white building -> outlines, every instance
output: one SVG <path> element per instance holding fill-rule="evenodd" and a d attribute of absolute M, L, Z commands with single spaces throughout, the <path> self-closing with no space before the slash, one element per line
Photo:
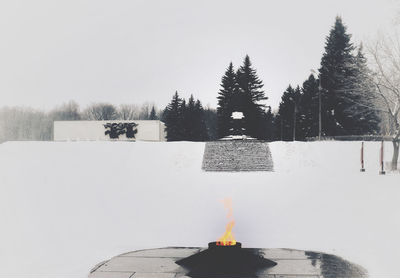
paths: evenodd
<path fill-rule="evenodd" d="M 113 120 L 111 121 L 54 121 L 54 141 L 68 141 L 91 140 L 99 141 L 116 140 L 126 140 L 133 141 L 137 140 L 142 141 L 166 141 L 166 132 L 164 123 L 158 120 Z M 126 136 L 126 129 L 122 131 L 124 133 L 119 135 L 117 139 L 110 139 L 110 129 L 104 126 L 109 123 L 112 124 L 121 124 L 118 126 L 125 126 L 129 123 L 134 123 L 138 126 L 134 127 L 137 131 L 133 139 Z"/>

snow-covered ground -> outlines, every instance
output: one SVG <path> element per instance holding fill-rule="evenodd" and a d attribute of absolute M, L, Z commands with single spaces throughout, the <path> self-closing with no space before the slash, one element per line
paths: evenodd
<path fill-rule="evenodd" d="M 400 174 L 378 175 L 379 143 L 367 142 L 365 160 L 367 172 L 359 173 L 360 142 L 271 143 L 270 147 L 274 161 L 275 172 L 243 173 L 207 173 L 200 170 L 205 143 L 83 142 L 9 142 L 0 145 L 0 277 L 58 278 L 85 277 L 94 265 L 115 255 L 138 249 L 172 246 L 203 246 L 219 237 L 225 229 L 226 213 L 219 200 L 232 196 L 236 225 L 234 229 L 236 238 L 246 247 L 285 247 L 333 253 L 366 267 L 373 278 L 397 278 L 400 255 Z M 391 144 L 386 144 L 387 160 L 390 160 Z"/>

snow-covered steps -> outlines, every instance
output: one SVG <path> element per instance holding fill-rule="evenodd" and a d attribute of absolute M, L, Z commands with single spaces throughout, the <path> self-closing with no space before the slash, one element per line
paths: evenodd
<path fill-rule="evenodd" d="M 206 171 L 230 171 L 234 172 L 239 171 L 273 171 L 273 163 L 271 153 L 269 149 L 268 143 L 262 141 L 252 140 L 227 140 L 225 141 L 215 141 L 206 143 L 205 150 L 203 158 L 202 169 Z"/>

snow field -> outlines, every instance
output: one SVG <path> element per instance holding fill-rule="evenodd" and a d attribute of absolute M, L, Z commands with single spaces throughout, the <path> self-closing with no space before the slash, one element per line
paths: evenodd
<path fill-rule="evenodd" d="M 225 231 L 226 213 L 219 200 L 232 196 L 236 224 L 234 231 L 236 238 L 245 247 L 260 247 L 267 248 L 284 247 L 333 253 L 360 264 L 370 272 L 372 278 L 397 277 L 397 264 L 400 257 L 400 176 L 396 174 L 379 175 L 379 142 L 365 142 L 365 173 L 360 173 L 360 142 L 275 142 L 270 144 L 275 172 L 231 173 L 210 173 L 201 171 L 204 143 L 178 142 L 174 143 L 84 142 L 11 142 L 0 144 L 0 277 L 86 277 L 90 269 L 99 262 L 121 253 L 139 249 L 173 246 L 205 246 L 210 241 L 214 241 Z M 389 162 L 392 148 L 390 143 L 385 144 L 385 157 Z"/>

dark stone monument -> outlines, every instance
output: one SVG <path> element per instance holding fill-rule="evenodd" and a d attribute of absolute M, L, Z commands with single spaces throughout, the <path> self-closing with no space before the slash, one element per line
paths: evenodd
<path fill-rule="evenodd" d="M 185 275 L 195 278 L 201 278 L 234 277 L 256 277 L 256 274 L 261 270 L 275 266 L 277 263 L 263 257 L 257 249 L 242 248 L 240 242 L 238 242 L 234 245 L 217 245 L 216 242 L 211 242 L 208 249 L 183 259 L 176 261 L 177 264 L 183 266 L 190 271 Z"/>
<path fill-rule="evenodd" d="M 106 128 L 105 135 L 109 135 L 110 139 L 118 139 L 120 135 L 121 135 L 125 134 L 128 139 L 135 139 L 135 135 L 137 132 L 137 126 L 139 125 L 133 122 L 128 122 L 122 123 L 124 122 L 117 123 L 113 122 L 115 123 L 108 123 L 104 124 L 105 130 Z"/>

